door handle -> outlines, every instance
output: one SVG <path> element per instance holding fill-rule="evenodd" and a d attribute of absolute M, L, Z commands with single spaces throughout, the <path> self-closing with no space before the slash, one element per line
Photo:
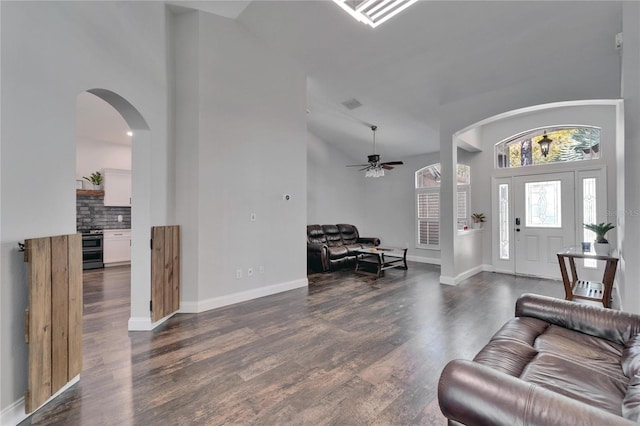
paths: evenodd
<path fill-rule="evenodd" d="M 520 232 L 520 228 L 516 228 L 516 232 Z"/>

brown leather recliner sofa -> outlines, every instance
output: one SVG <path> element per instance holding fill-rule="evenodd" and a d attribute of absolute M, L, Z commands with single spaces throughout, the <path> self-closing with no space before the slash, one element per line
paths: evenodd
<path fill-rule="evenodd" d="M 307 243 L 308 267 L 312 269 L 324 272 L 334 270 L 346 264 L 353 264 L 356 258 L 356 254 L 354 250 L 365 247 L 378 246 L 380 243 L 380 239 L 376 237 L 360 237 L 356 226 L 348 224 L 326 225 L 319 225 L 315 224 L 307 226 Z"/>
<path fill-rule="evenodd" d="M 472 361 L 454 360 L 445 367 L 439 380 L 438 395 L 441 411 L 449 420 L 449 425 L 635 425 L 640 419 L 640 316 L 538 295 L 524 294 L 517 300 L 515 317 L 506 323 Z"/>

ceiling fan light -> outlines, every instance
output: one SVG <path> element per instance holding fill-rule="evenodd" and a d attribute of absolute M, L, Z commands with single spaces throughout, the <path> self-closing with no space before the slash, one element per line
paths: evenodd
<path fill-rule="evenodd" d="M 385 170 L 380 167 L 373 167 L 369 169 L 365 172 L 365 177 L 371 177 L 375 178 L 384 176 L 384 171 Z"/>

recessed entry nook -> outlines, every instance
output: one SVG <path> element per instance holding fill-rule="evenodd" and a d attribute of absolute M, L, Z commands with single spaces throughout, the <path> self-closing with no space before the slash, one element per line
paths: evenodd
<path fill-rule="evenodd" d="M 613 222 L 617 231 L 609 234 L 612 248 L 619 251 L 624 230 L 624 217 L 616 217 L 615 211 L 624 211 L 624 141 L 623 100 L 572 101 L 540 105 L 515 110 L 486 119 L 453 134 L 453 165 L 458 161 L 458 150 L 462 150 L 465 161 L 472 169 L 487 172 L 477 173 L 471 183 L 470 211 L 486 213 L 488 217 L 481 238 L 471 246 L 467 242 L 469 236 L 453 227 L 447 231 L 453 233 L 453 253 L 443 253 L 443 258 L 456 259 L 444 272 L 440 282 L 455 284 L 461 279 L 481 270 L 553 278 L 558 278 L 560 273 L 556 253 L 561 248 L 578 244 L 590 236 L 583 230 L 583 221 Z M 452 197 L 443 214 L 450 215 L 455 225 L 456 197 Z"/>
<path fill-rule="evenodd" d="M 152 134 L 147 122 L 137 108 L 125 98 L 110 90 L 102 88 L 93 88 L 85 91 L 102 99 L 114 108 L 123 117 L 131 132 L 131 213 L 131 290 L 130 317 L 128 323 L 128 330 L 150 330 L 157 325 L 152 323 L 149 308 L 149 302 L 151 290 L 151 262 L 149 248 L 149 241 L 151 225 L 151 154 Z"/>

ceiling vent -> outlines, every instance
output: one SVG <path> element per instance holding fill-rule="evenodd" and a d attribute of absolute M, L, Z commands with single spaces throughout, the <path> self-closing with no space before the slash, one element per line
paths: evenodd
<path fill-rule="evenodd" d="M 342 102 L 342 106 L 343 104 L 347 109 L 352 110 L 362 106 L 362 105 L 357 99 L 353 98 L 352 99 Z"/>

